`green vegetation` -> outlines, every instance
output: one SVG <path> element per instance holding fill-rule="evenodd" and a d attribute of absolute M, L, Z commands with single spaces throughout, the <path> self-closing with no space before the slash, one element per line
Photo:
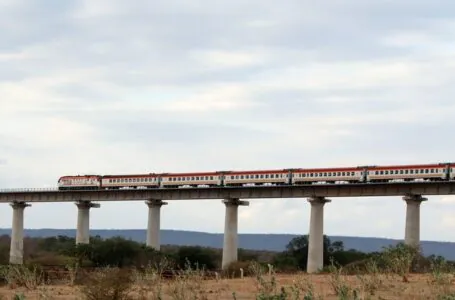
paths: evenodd
<path fill-rule="evenodd" d="M 26 291 L 38 291 L 42 299 L 49 299 L 50 289 L 44 288 L 57 281 L 74 286 L 85 299 L 216 299 L 229 288 L 222 285 L 222 281 L 231 278 L 247 277 L 254 286 L 254 297 L 261 300 L 302 299 L 324 299 L 328 295 L 322 293 L 314 283 L 314 276 L 303 273 L 307 264 L 308 236 L 297 237 L 288 244 L 285 251 L 279 253 L 239 249 L 239 261 L 234 263 L 225 272 L 220 272 L 221 250 L 201 247 L 185 247 L 163 246 L 161 251 L 156 251 L 136 242 L 118 237 L 107 239 L 92 236 L 90 245 L 75 245 L 74 239 L 62 236 L 47 238 L 27 238 L 25 242 L 25 264 L 21 266 L 12 266 L 7 264 L 6 244 L 9 238 L 1 236 L 0 244 L 0 279 L 12 289 L 19 287 Z M 421 292 L 423 299 L 455 299 L 455 289 L 453 285 L 455 264 L 440 257 L 431 256 L 427 257 L 422 256 L 419 250 L 402 244 L 385 248 L 381 252 L 363 253 L 351 249 L 346 250 L 341 242 L 324 237 L 324 268 L 322 272 L 327 280 L 326 287 L 335 299 L 384 299 L 379 296 L 399 284 L 409 284 L 411 276 L 425 273 L 429 295 L 423 297 L 426 290 Z M 295 274 L 291 282 L 281 283 L 278 276 L 279 273 Z M 215 279 L 219 286 L 211 286 L 208 290 L 204 285 L 207 278 Z M 241 299 L 239 291 L 232 291 L 232 299 Z M 20 291 L 12 298 L 17 299 L 27 299 Z M 53 275 L 52 271 L 64 271 Z"/>

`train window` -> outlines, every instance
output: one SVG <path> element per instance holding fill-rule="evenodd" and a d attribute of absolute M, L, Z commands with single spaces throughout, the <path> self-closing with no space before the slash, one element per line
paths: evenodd
<path fill-rule="evenodd" d="M 429 169 L 425 169 L 425 173 L 429 173 Z"/>
<path fill-rule="evenodd" d="M 430 173 L 434 173 L 434 169 L 431 169 Z"/>
<path fill-rule="evenodd" d="M 408 170 L 405 170 L 405 174 L 408 174 Z"/>
<path fill-rule="evenodd" d="M 210 176 L 210 180 L 213 180 L 215 178 L 212 176 Z"/>
<path fill-rule="evenodd" d="M 410 170 L 410 172 L 409 170 L 410 174 L 413 174 L 414 170 Z"/>

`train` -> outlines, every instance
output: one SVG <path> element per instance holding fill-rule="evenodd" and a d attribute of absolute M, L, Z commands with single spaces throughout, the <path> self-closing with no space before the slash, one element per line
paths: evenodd
<path fill-rule="evenodd" d="M 245 171 L 223 171 L 188 173 L 158 173 L 119 175 L 85 175 L 63 176 L 58 179 L 58 190 L 100 190 L 133 189 L 146 188 L 144 189 L 194 187 L 230 187 L 276 185 L 297 185 L 355 183 L 382 183 L 402 181 L 406 182 L 415 181 L 450 181 L 455 180 L 455 163 L 437 163 L 433 164 L 407 165 L 373 166 L 363 166 L 340 168 L 309 168 Z"/>

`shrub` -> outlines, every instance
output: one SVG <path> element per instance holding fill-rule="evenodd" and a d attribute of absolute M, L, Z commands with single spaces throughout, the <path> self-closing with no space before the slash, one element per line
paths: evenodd
<path fill-rule="evenodd" d="M 81 287 L 81 291 L 87 300 L 124 300 L 133 299 L 130 295 L 134 282 L 131 270 L 115 268 L 104 268 L 88 275 L 83 286 Z"/>

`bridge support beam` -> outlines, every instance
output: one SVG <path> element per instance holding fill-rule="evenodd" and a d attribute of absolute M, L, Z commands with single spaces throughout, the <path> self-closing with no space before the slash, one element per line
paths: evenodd
<path fill-rule="evenodd" d="M 238 260 L 238 206 L 249 206 L 249 201 L 241 201 L 238 199 L 226 199 L 222 201 L 225 205 L 226 209 L 225 218 L 225 223 L 224 236 L 222 258 L 222 270 L 226 269 L 231 263 Z"/>
<path fill-rule="evenodd" d="M 406 203 L 406 211 L 405 234 L 405 244 L 410 246 L 417 247 L 420 245 L 420 206 L 422 202 L 427 201 L 427 198 L 425 198 L 420 195 L 407 195 L 402 198 Z"/>
<path fill-rule="evenodd" d="M 160 216 L 161 206 L 169 204 L 160 200 L 149 200 L 145 202 L 149 208 L 148 213 L 148 222 L 147 231 L 146 246 L 153 248 L 159 251 L 160 249 Z"/>
<path fill-rule="evenodd" d="M 323 259 L 324 255 L 323 239 L 324 209 L 324 204 L 332 201 L 323 197 L 313 197 L 308 199 L 308 201 L 311 205 L 310 227 L 309 232 L 307 269 L 307 273 L 315 273 L 319 271 L 323 268 Z"/>
<path fill-rule="evenodd" d="M 24 232 L 23 234 L 24 228 L 24 212 L 25 208 L 32 205 L 23 202 L 14 202 L 10 204 L 13 209 L 12 229 L 10 251 L 10 258 L 9 260 L 10 264 L 23 264 L 23 242 Z"/>
<path fill-rule="evenodd" d="M 90 232 L 89 234 L 90 228 L 90 208 L 99 208 L 100 204 L 89 202 L 91 201 L 80 201 L 75 203 L 78 208 L 77 227 L 76 240 L 76 244 L 89 244 Z"/>

